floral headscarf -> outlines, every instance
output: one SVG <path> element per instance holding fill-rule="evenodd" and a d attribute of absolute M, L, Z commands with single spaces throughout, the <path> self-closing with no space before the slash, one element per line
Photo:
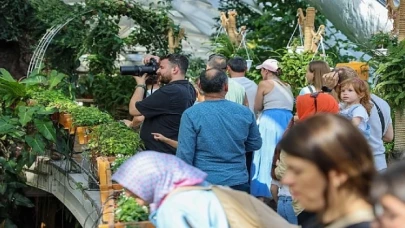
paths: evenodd
<path fill-rule="evenodd" d="M 182 186 L 192 186 L 204 182 L 207 175 L 206 173 L 198 169 L 187 164 L 180 159 L 173 155 L 150 151 L 145 151 L 137 154 L 123 163 L 112 177 L 112 179 L 120 184 L 125 188 L 150 204 L 151 213 L 153 212 L 159 207 L 166 195 L 176 188 Z"/>

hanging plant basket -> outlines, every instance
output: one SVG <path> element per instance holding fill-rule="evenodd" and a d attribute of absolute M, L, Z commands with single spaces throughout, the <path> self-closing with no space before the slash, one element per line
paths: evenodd
<path fill-rule="evenodd" d="M 375 49 L 374 53 L 375 51 L 376 55 L 381 56 L 387 56 L 388 50 L 389 49 L 383 48 L 377 48 L 379 49 Z"/>
<path fill-rule="evenodd" d="M 294 52 L 298 54 L 302 54 L 304 51 L 304 46 L 299 46 L 293 47 L 289 46 L 288 48 L 287 46 L 288 53 L 294 53 Z"/>

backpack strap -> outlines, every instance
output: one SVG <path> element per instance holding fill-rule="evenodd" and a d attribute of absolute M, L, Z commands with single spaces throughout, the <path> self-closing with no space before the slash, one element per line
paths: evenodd
<path fill-rule="evenodd" d="M 308 84 L 308 89 L 309 89 L 311 94 L 315 92 L 310 84 L 309 86 Z"/>
<path fill-rule="evenodd" d="M 372 98 L 371 100 L 375 106 L 378 112 L 379 118 L 381 123 L 382 131 L 382 136 L 384 136 L 385 126 L 385 120 L 382 112 L 380 108 L 377 104 Z"/>

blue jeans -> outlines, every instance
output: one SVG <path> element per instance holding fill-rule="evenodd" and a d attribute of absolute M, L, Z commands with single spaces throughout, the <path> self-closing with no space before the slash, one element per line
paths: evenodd
<path fill-rule="evenodd" d="M 278 198 L 277 213 L 289 222 L 289 223 L 297 225 L 298 223 L 297 218 L 294 212 L 292 205 L 292 200 L 291 196 L 279 196 Z"/>

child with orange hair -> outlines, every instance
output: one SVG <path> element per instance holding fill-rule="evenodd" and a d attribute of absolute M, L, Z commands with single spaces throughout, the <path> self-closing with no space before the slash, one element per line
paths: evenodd
<path fill-rule="evenodd" d="M 358 78 L 353 78 L 345 80 L 341 83 L 338 89 L 339 98 L 341 102 L 340 107 L 340 114 L 351 120 L 354 125 L 368 138 L 370 133 L 370 127 L 368 123 L 369 118 L 372 106 L 370 99 L 370 93 L 368 85 L 366 82 Z"/>

